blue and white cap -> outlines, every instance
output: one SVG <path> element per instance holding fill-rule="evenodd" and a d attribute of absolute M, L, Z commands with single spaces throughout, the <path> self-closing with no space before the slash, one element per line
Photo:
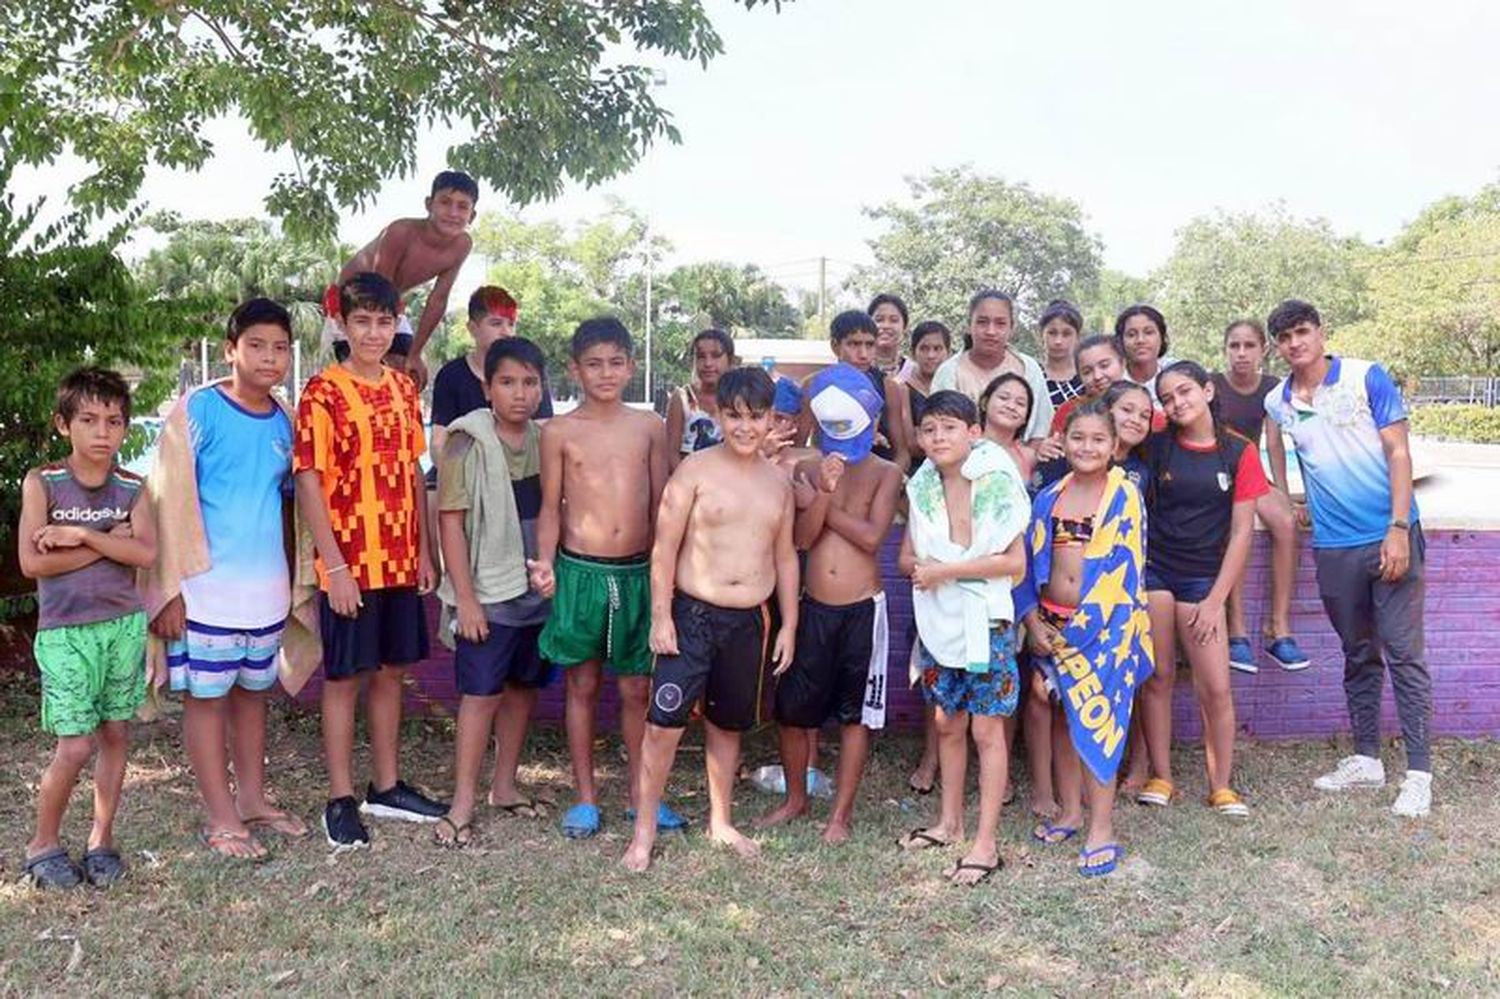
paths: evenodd
<path fill-rule="evenodd" d="M 867 374 L 846 363 L 838 363 L 819 372 L 809 382 L 807 388 L 810 408 L 818 424 L 818 444 L 823 453 L 839 455 L 852 464 L 862 461 L 871 451 L 883 405 L 880 395 Z"/>

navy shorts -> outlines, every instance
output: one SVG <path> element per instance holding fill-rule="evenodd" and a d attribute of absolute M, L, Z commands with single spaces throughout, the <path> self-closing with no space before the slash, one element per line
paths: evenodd
<path fill-rule="evenodd" d="M 346 679 L 387 666 L 406 666 L 426 658 L 429 653 L 428 625 L 422 600 L 414 586 L 361 591 L 362 604 L 353 618 L 333 613 L 326 592 L 320 594 L 319 619 L 325 675 L 330 680 Z"/>
<path fill-rule="evenodd" d="M 535 689 L 547 686 L 552 677 L 552 669 L 539 655 L 538 640 L 543 626 L 539 624 L 519 627 L 490 623 L 487 640 L 478 643 L 456 636 L 454 660 L 457 690 L 461 695 L 478 696 L 494 696 L 502 693 L 508 685 Z"/>
<path fill-rule="evenodd" d="M 1157 591 L 1168 591 L 1178 603 L 1196 604 L 1207 598 L 1215 582 L 1215 578 L 1186 576 L 1153 568 L 1148 562 L 1144 575 L 1145 588 L 1148 592 Z"/>
<path fill-rule="evenodd" d="M 696 702 L 703 701 L 704 717 L 715 726 L 726 731 L 744 731 L 752 728 L 758 719 L 761 675 L 765 655 L 766 613 L 762 607 L 723 608 L 681 593 L 674 596 L 672 610 L 679 653 L 655 657 L 647 721 L 662 728 L 680 728 L 686 726 Z"/>

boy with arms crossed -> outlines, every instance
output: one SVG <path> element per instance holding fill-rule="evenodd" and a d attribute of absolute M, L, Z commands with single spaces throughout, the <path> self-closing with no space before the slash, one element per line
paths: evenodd
<path fill-rule="evenodd" d="M 788 794 L 784 803 L 756 824 L 772 826 L 805 814 L 808 808 L 806 776 L 809 755 L 822 724 L 836 718 L 842 729 L 835 802 L 822 838 L 829 843 L 842 843 L 850 834 L 855 797 L 869 751 L 869 732 L 884 726 L 889 629 L 877 555 L 894 516 L 902 482 L 900 468 L 870 452 L 883 404 L 864 373 L 841 363 L 816 374 L 809 383 L 812 410 L 818 422 L 822 450 L 843 466 L 832 489 L 818 489 L 812 502 L 796 515 L 794 543 L 808 552 L 796 642 L 797 659 L 779 678 L 774 701 Z"/>
<path fill-rule="evenodd" d="M 467 229 L 476 216 L 478 185 L 466 172 L 449 170 L 437 174 L 426 202 L 427 217 L 396 219 L 343 266 L 338 281 L 325 292 L 325 342 L 331 338 L 336 360 L 341 362 L 349 356 L 349 342 L 339 329 L 339 288 L 359 273 L 372 272 L 382 275 L 397 288 L 398 297 L 436 278 L 414 333 L 405 314 L 399 315 L 396 333 L 386 359 L 392 366 L 409 371 L 419 390 L 426 384 L 427 371 L 420 357 L 424 346 L 446 313 L 449 294 L 460 269 L 473 247 Z"/>
<path fill-rule="evenodd" d="M 303 822 L 269 803 L 264 788 L 266 693 L 277 682 L 276 660 L 291 600 L 283 506 L 291 494 L 292 420 L 271 391 L 282 382 L 291 358 L 291 320 L 288 311 L 272 300 L 257 297 L 238 306 L 227 320 L 224 352 L 232 375 L 186 395 L 168 418 L 149 485 L 159 513 L 160 557 L 145 586 L 151 633 L 164 642 L 171 689 L 184 695 L 183 737 L 207 816 L 199 838 L 213 853 L 256 860 L 268 854 L 256 831 L 299 837 L 308 832 Z M 231 792 L 228 765 L 232 761 L 236 788 Z"/>
<path fill-rule="evenodd" d="M 552 593 L 533 590 L 527 577 L 526 560 L 536 556 L 536 520 L 542 506 L 541 429 L 532 419 L 542 396 L 543 353 L 533 342 L 516 337 L 496 340 L 485 354 L 484 367 L 490 406 L 456 419 L 438 464 L 438 534 L 447 571 L 437 595 L 455 611 L 454 665 L 460 697 L 452 808 L 438 823 L 438 843 L 462 847 L 470 842 L 469 822 L 474 813 L 474 789 L 492 728 L 495 734 L 495 774 L 490 786 L 489 805 L 509 814 L 536 818 L 542 807 L 516 790 L 516 772 L 537 692 L 549 682 L 551 669 L 536 651 Z"/>
<path fill-rule="evenodd" d="M 358 813 L 415 822 L 434 822 L 448 810 L 399 779 L 398 755 L 403 669 L 429 655 L 427 627 L 421 596 L 434 587 L 419 456 L 425 445 L 419 399 L 410 377 L 381 365 L 395 334 L 398 302 L 396 287 L 378 273 L 361 273 L 340 287 L 340 314 L 350 349 L 348 360 L 330 365 L 308 383 L 299 401 L 293 459 L 298 503 L 315 544 L 321 599 L 319 622 L 325 675 L 321 719 L 331 794 L 322 821 L 331 846 L 367 847 L 368 834 Z M 361 678 L 368 676 L 367 718 L 373 773 L 363 804 L 356 804 L 352 771 L 355 713 Z"/>
<path fill-rule="evenodd" d="M 996 840 L 1009 767 L 1005 722 L 1017 709 L 1019 687 L 1011 588 L 1026 572 L 1023 534 L 1031 507 L 1017 469 L 1003 447 L 981 438 L 977 407 L 964 395 L 948 389 L 929 396 L 919 430 L 928 460 L 907 485 L 910 514 L 897 566 L 913 580 L 913 607 L 920 639 L 916 657 L 925 699 L 935 706 L 941 782 L 941 816 L 936 826 L 912 831 L 899 842 L 903 849 L 947 848 L 964 839 L 964 794 L 970 722 L 980 761 L 979 827 L 970 851 L 947 872 L 955 884 L 978 885 L 1003 866 Z"/>
<path fill-rule="evenodd" d="M 21 514 L 17 532 L 19 568 L 27 578 L 38 580 L 38 627 L 34 649 L 42 680 L 41 728 L 58 739 L 54 757 L 42 776 L 38 790 L 36 830 L 25 851 L 23 874 L 40 888 L 70 889 L 85 879 L 101 888 L 113 883 L 126 871 L 114 842 L 113 825 L 122 790 L 128 744 L 128 722 L 146 696 L 145 617 L 135 581 L 136 569 L 151 566 L 156 554 L 153 517 L 142 479 L 115 464 L 129 423 L 129 386 L 116 372 L 86 367 L 67 376 L 59 386 L 53 426 L 72 446 L 68 458 L 31 470 L 23 481 Z M 73 787 L 96 748 L 93 823 L 80 869 L 60 842 L 60 827 Z"/>
<path fill-rule="evenodd" d="M 679 466 L 663 494 L 651 564 L 651 649 L 658 655 L 651 685 L 651 703 L 643 749 L 635 833 L 621 863 L 637 873 L 649 867 L 658 827 L 656 812 L 681 736 L 695 705 L 702 699 L 706 733 L 706 760 L 710 798 L 709 837 L 748 859 L 760 848 L 731 824 L 731 805 L 741 734 L 756 722 L 761 668 L 765 657 L 766 602 L 775 591 L 782 619 L 770 653 L 779 674 L 793 662 L 798 614 L 798 565 L 792 535 L 795 515 L 791 486 L 784 473 L 762 457 L 761 448 L 769 429 L 774 386 L 760 368 L 737 368 L 723 374 L 716 389 L 724 444 L 689 455 Z"/>
<path fill-rule="evenodd" d="M 578 801 L 562 816 L 562 831 L 570 838 L 588 838 L 599 832 L 600 818 L 594 776 L 593 745 L 602 663 L 607 661 L 616 677 L 621 705 L 620 727 L 628 758 L 630 802 L 634 809 L 651 669 L 649 552 L 655 518 L 667 470 L 665 426 L 660 416 L 627 407 L 621 396 L 635 372 L 630 334 L 616 318 L 600 317 L 580 323 L 571 340 L 569 370 L 584 399 L 575 411 L 547 422 L 541 431 L 542 505 L 537 524 L 537 557 L 532 569 L 532 587 L 540 592 L 555 591 L 553 607 L 540 639 L 541 657 L 566 669 L 566 725 Z M 669 828 L 681 828 L 686 822 L 663 804 L 661 822 Z"/>

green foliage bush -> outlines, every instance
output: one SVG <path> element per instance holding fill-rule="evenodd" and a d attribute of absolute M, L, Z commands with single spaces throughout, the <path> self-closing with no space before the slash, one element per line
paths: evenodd
<path fill-rule="evenodd" d="M 50 426 L 57 384 L 68 371 L 87 363 L 117 369 L 136 382 L 134 412 L 149 413 L 169 394 L 185 343 L 216 331 L 201 303 L 193 300 L 157 301 L 137 281 L 115 251 L 135 218 L 130 216 L 102 236 L 90 235 L 85 218 L 73 213 L 45 227 L 38 224 L 39 203 L 18 210 L 9 185 L 14 163 L 8 157 L 0 162 L 0 243 L 0 341 L 5 345 L 0 354 L 0 540 L 11 549 L 11 533 L 19 512 L 20 484 L 28 468 L 66 454 L 66 445 Z"/>
<path fill-rule="evenodd" d="M 1411 428 L 1414 433 L 1423 436 L 1479 443 L 1500 444 L 1500 409 L 1476 404 L 1439 404 L 1416 408 L 1411 414 Z"/>

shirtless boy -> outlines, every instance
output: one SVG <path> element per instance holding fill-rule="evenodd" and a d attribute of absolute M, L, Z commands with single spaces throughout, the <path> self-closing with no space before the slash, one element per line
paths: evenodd
<path fill-rule="evenodd" d="M 797 659 L 779 679 L 774 704 L 787 790 L 785 801 L 757 823 L 767 827 L 805 815 L 808 808 L 806 773 L 809 753 L 822 725 L 835 718 L 842 728 L 836 798 L 822 838 L 829 843 L 842 843 L 850 834 L 854 802 L 868 755 L 870 730 L 883 727 L 885 719 L 885 677 L 889 646 L 889 631 L 877 554 L 892 522 L 902 483 L 900 468 L 870 452 L 883 405 L 865 375 L 849 365 L 839 364 L 818 373 L 809 383 L 812 410 L 817 418 L 822 450 L 844 467 L 832 488 L 818 488 L 815 500 L 797 515 L 794 543 L 808 552 L 797 638 Z"/>
<path fill-rule="evenodd" d="M 542 658 L 566 669 L 566 726 L 578 800 L 562 817 L 562 832 L 572 839 L 596 835 L 601 822 L 594 777 L 593 748 L 602 663 L 608 662 L 616 678 L 621 705 L 620 725 L 628 758 L 630 799 L 634 805 L 651 672 L 649 555 L 655 515 L 667 473 L 665 425 L 659 416 L 628 407 L 621 398 L 635 371 L 630 334 L 616 318 L 600 317 L 580 323 L 571 340 L 569 372 L 583 395 L 577 410 L 545 423 L 541 434 L 542 504 L 537 526 L 537 558 L 531 567 L 532 588 L 545 593 L 555 585 L 553 609 L 539 641 Z M 681 828 L 686 822 L 664 806 L 660 820 L 668 828 Z"/>
<path fill-rule="evenodd" d="M 336 327 L 338 287 L 358 273 L 375 271 L 391 281 L 403 297 L 413 289 L 437 279 L 425 304 L 414 334 L 404 314 L 385 363 L 408 372 L 421 390 L 425 385 L 428 373 L 421 359 L 422 350 L 446 313 L 449 294 L 460 269 L 473 247 L 467 228 L 474 221 L 478 196 L 477 182 L 462 171 L 443 171 L 434 179 L 430 195 L 425 202 L 427 217 L 397 219 L 346 263 L 325 298 L 325 337 L 331 337 L 336 358 L 341 362 L 348 356 L 348 344 Z"/>
<path fill-rule="evenodd" d="M 688 456 L 678 467 L 663 493 L 651 563 L 651 650 L 657 654 L 642 756 L 638 814 L 633 837 L 621 863 L 636 872 L 648 869 L 658 829 L 656 813 L 684 728 L 695 705 L 702 699 L 710 802 L 709 837 L 748 859 L 760 848 L 731 824 L 731 802 L 741 734 L 756 722 L 760 673 L 765 651 L 766 601 L 776 592 L 782 622 L 772 645 L 771 660 L 781 673 L 793 662 L 798 614 L 798 565 L 793 539 L 793 493 L 785 474 L 765 459 L 760 450 L 769 429 L 774 386 L 760 368 L 735 368 L 722 376 L 716 389 L 724 444 Z"/>

